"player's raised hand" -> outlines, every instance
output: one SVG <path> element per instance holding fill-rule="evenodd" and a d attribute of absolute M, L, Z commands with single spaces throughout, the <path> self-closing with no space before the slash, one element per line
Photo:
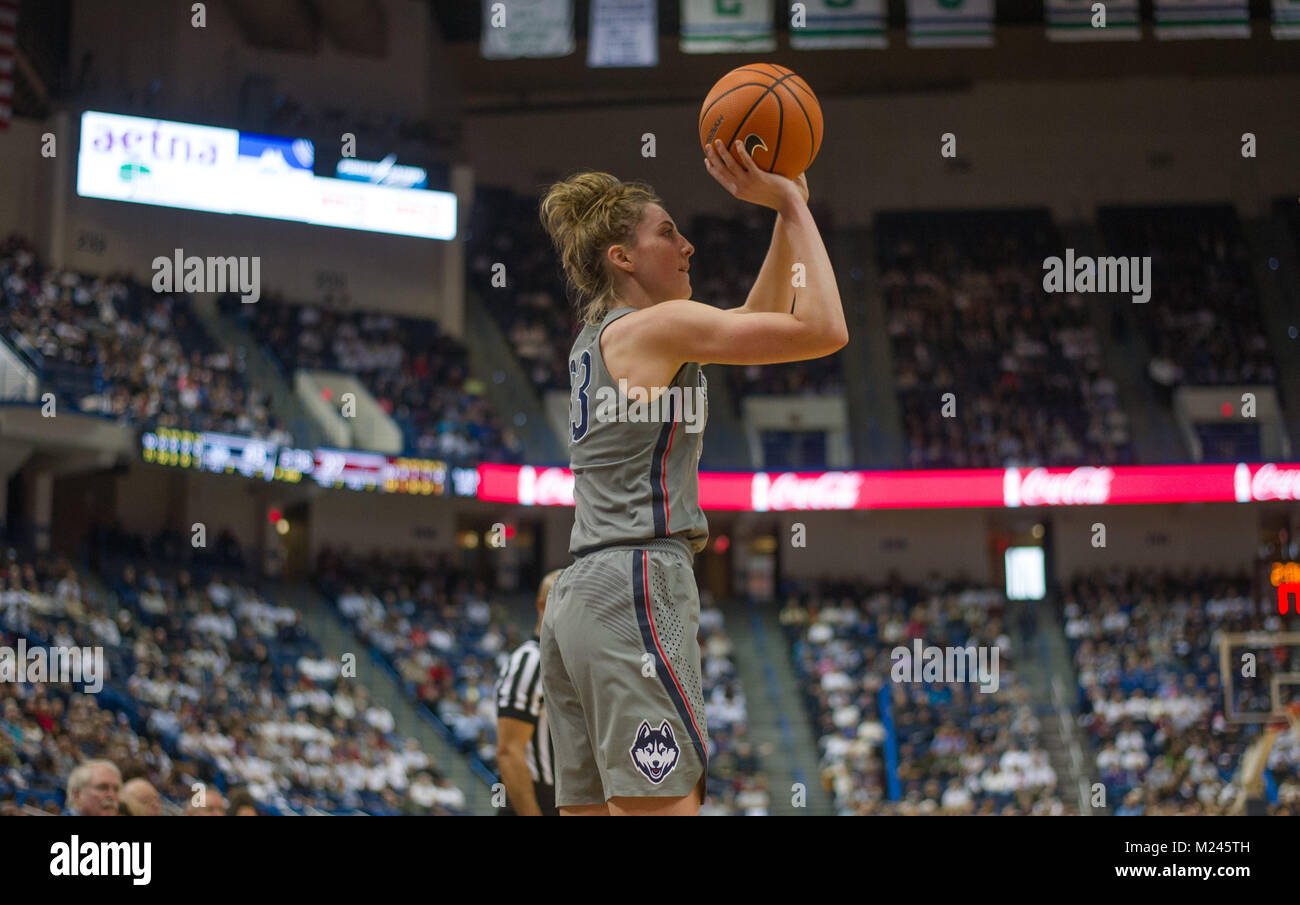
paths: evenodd
<path fill-rule="evenodd" d="M 801 173 L 793 180 L 799 188 L 804 201 L 808 202 L 810 196 L 806 180 L 806 176 L 805 173 Z"/>
<path fill-rule="evenodd" d="M 802 174 L 795 180 L 760 169 L 738 139 L 730 150 L 719 140 L 715 139 L 706 149 L 706 169 L 733 197 L 780 211 L 793 194 L 806 202 L 808 196 L 806 184 Z"/>

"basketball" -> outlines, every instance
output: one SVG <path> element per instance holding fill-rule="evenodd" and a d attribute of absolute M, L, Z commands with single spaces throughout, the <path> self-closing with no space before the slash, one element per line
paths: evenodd
<path fill-rule="evenodd" d="M 757 165 L 766 171 L 794 178 L 809 168 L 819 151 L 823 132 L 823 115 L 816 96 L 804 80 L 788 68 L 766 62 L 751 64 L 734 69 L 717 81 L 704 100 L 698 124 L 702 148 L 706 148 L 715 139 L 721 139 L 730 151 L 737 139 L 741 140 Z"/>

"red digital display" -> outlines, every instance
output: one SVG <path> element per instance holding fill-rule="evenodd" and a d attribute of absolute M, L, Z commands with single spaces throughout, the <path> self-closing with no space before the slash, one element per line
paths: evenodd
<path fill-rule="evenodd" d="M 706 510 L 761 511 L 1060 506 L 1288 500 L 1300 500 L 1300 463 L 1237 464 L 899 471 L 871 471 L 755 473 L 700 472 L 699 503 Z M 573 475 L 568 469 L 486 464 L 479 466 L 479 499 L 528 505 L 573 505 Z"/>

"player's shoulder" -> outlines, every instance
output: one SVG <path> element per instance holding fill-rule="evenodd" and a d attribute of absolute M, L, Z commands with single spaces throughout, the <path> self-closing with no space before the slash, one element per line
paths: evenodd
<path fill-rule="evenodd" d="M 610 330 L 616 325 L 625 327 L 630 324 L 646 323 L 664 319 L 666 317 L 677 317 L 691 314 L 712 307 L 694 299 L 678 298 L 665 300 L 646 307 L 629 310 L 617 320 L 607 325 Z"/>
<path fill-rule="evenodd" d="M 715 309 L 701 302 L 689 299 L 670 299 L 630 312 L 605 326 L 604 333 L 606 342 L 635 337 L 639 339 L 655 336 L 669 338 L 680 335 L 681 330 L 699 327 L 701 317 L 707 316 L 707 312 Z"/>

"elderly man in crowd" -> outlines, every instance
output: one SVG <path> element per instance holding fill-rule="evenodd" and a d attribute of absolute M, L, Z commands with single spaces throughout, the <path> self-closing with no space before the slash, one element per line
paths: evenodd
<path fill-rule="evenodd" d="M 88 761 L 75 768 L 69 776 L 66 790 L 67 802 L 65 816 L 116 816 L 118 812 L 118 802 L 122 787 L 120 770 L 111 761 L 98 759 Z"/>

